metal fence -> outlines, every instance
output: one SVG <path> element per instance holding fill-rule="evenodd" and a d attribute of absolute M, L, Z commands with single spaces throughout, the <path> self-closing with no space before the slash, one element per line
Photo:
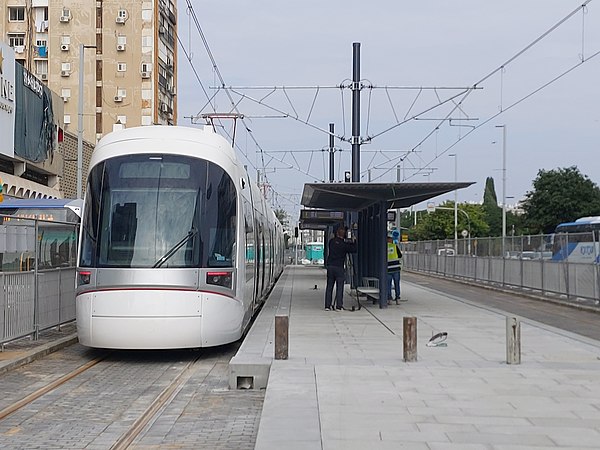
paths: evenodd
<path fill-rule="evenodd" d="M 543 235 L 495 238 L 483 238 L 448 240 L 409 242 L 402 243 L 404 269 L 437 274 L 447 277 L 454 277 L 475 282 L 517 289 L 538 294 L 567 300 L 581 304 L 596 306 L 600 305 L 600 271 L 598 243 L 594 238 L 593 232 L 565 235 Z"/>
<path fill-rule="evenodd" d="M 78 226 L 75 224 L 3 217 L 0 230 L 0 344 L 2 349 L 7 342 L 27 336 L 36 339 L 40 331 L 75 320 L 75 295 L 76 253 Z"/>

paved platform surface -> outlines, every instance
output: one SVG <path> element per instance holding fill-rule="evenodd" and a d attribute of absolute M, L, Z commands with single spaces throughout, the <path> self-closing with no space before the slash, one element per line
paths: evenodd
<path fill-rule="evenodd" d="M 402 296 L 407 302 L 381 309 L 368 303 L 360 311 L 324 312 L 325 271 L 321 268 L 288 266 L 281 279 L 236 357 L 267 360 L 271 365 L 256 446 L 257 450 L 334 449 L 481 449 L 508 450 L 550 448 L 577 449 L 600 448 L 600 342 L 525 319 L 521 322 L 522 364 L 506 365 L 505 313 L 472 304 L 458 296 L 448 295 L 420 285 L 403 282 Z M 74 341 L 73 327 L 42 333 L 40 341 L 23 340 L 8 345 L 0 357 L 0 371 Z M 273 320 L 274 314 L 289 314 L 289 360 L 273 360 Z M 418 338 L 418 362 L 403 363 L 402 322 L 404 316 L 417 316 Z M 426 343 L 433 334 L 442 331 L 448 332 L 447 347 L 427 347 Z M 345 297 L 345 307 L 356 306 L 356 300 L 348 291 Z"/>
<path fill-rule="evenodd" d="M 467 449 L 600 448 L 600 342 L 525 319 L 521 321 L 522 361 L 520 365 L 506 365 L 506 314 L 496 310 L 479 307 L 458 297 L 450 296 L 415 284 L 403 283 L 402 296 L 407 302 L 381 309 L 371 304 L 358 311 L 324 312 L 325 271 L 318 268 L 289 266 L 281 279 L 289 288 L 281 292 L 283 296 L 289 295 L 289 359 L 272 361 L 256 446 L 257 450 L 294 449 Z M 404 316 L 417 316 L 418 340 L 418 362 L 403 363 L 402 322 Z M 448 332 L 447 347 L 426 347 L 433 333 Z M 272 337 L 263 341 L 263 358 L 272 358 L 274 349 Z M 344 304 L 347 308 L 357 304 L 346 292 Z"/>
<path fill-rule="evenodd" d="M 72 322 L 59 327 L 57 327 L 40 332 L 38 340 L 34 340 L 28 337 L 13 341 L 5 344 L 3 351 L 0 351 L 0 374 L 24 365 L 43 356 L 77 342 L 76 325 Z"/>

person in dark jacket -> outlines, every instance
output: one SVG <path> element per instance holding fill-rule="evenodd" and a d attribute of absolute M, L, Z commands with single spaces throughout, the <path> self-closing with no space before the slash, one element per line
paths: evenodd
<path fill-rule="evenodd" d="M 343 310 L 343 295 L 345 276 L 345 263 L 347 254 L 356 252 L 356 240 L 345 239 L 348 227 L 340 226 L 335 229 L 335 236 L 329 241 L 328 248 L 328 253 L 326 262 L 327 274 L 327 282 L 325 294 L 325 311 L 336 310 Z M 335 305 L 332 304 L 332 298 L 334 283 L 336 287 Z"/>

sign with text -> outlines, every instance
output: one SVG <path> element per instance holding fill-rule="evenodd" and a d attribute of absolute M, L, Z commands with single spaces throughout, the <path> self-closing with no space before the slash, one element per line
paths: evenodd
<path fill-rule="evenodd" d="M 15 116 L 15 54 L 13 49 L 0 40 L 0 135 L 2 138 L 0 141 L 0 153 L 13 157 L 14 155 L 14 138 Z"/>
<path fill-rule="evenodd" d="M 301 209 L 300 214 L 300 220 L 307 219 L 313 219 L 336 220 L 344 220 L 344 211 L 313 210 Z"/>

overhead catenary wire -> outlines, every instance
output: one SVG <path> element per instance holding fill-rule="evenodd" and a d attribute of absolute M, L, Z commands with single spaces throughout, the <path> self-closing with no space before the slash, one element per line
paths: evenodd
<path fill-rule="evenodd" d="M 587 0 L 573 11 L 555 24 L 549 29 L 506 61 L 496 69 L 486 75 L 466 90 L 453 97 L 454 108 L 453 111 L 458 110 L 467 115 L 463 108 L 465 102 L 472 93 L 474 89 L 479 89 L 481 85 L 498 72 L 503 73 L 506 69 L 506 67 L 555 30 L 577 13 L 580 8 L 587 14 L 587 5 L 593 0 Z M 499 113 L 494 114 L 489 118 L 463 135 L 456 141 L 434 158 L 431 162 L 444 154 L 472 133 L 504 112 L 516 106 L 523 101 L 540 91 L 546 86 L 563 77 L 580 65 L 574 66 L 557 77 L 514 102 L 506 108 L 502 105 Z M 397 89 L 406 89 L 410 87 L 390 86 L 383 86 L 381 87 L 372 87 L 373 89 L 378 88 L 384 89 L 389 101 L 397 123 L 397 126 L 401 125 L 409 120 L 419 120 L 419 117 L 413 117 L 400 123 L 388 90 Z M 333 86 L 319 86 L 319 89 L 340 89 L 341 95 L 343 122 L 343 134 L 337 137 L 341 140 L 345 140 L 345 124 L 344 83 Z M 434 127 L 433 131 L 428 133 L 425 138 L 421 140 L 412 148 L 411 152 L 413 152 L 435 133 L 436 139 L 441 125 L 447 122 L 451 125 L 449 116 L 440 120 L 440 122 Z M 595 57 L 597 52 L 586 58 L 585 51 L 583 29 L 582 34 L 581 58 L 582 62 L 586 61 Z M 310 118 L 313 110 L 315 99 L 313 99 L 313 106 L 312 106 L 305 124 L 329 135 L 328 131 L 309 123 Z M 371 136 L 367 136 L 366 141 L 371 141 L 397 127 L 394 127 Z M 286 90 L 297 89 L 315 89 L 315 86 L 286 86 Z M 407 154 L 399 157 L 391 159 L 390 162 L 397 161 L 403 161 L 410 156 Z M 274 116 L 280 118 L 293 118 L 293 116 L 283 111 L 279 111 L 282 115 Z M 217 68 L 216 74 L 222 84 L 217 90 L 223 90 L 225 87 Z M 412 110 L 416 102 L 416 98 L 407 112 L 405 119 Z M 266 151 L 262 147 L 257 145 L 260 150 L 262 156 Z M 249 89 L 258 89 L 266 87 L 246 87 Z M 246 127 L 249 134 L 254 138 L 250 130 Z M 252 101 L 249 96 L 245 96 L 245 94 L 241 94 Z M 232 105 L 236 103 L 230 98 Z M 420 89 L 417 97 L 422 94 Z M 338 157 L 338 167 L 341 161 Z M 582 26 L 586 25 L 584 19 L 583 22 Z M 278 88 L 272 86 L 268 89 Z M 262 102 L 264 106 L 269 107 L 269 106 Z M 237 87 L 237 89 L 243 89 L 243 87 Z M 264 167 L 264 155 L 262 157 Z M 187 0 L 189 6 L 191 1 Z M 239 91 L 234 93 L 240 95 Z M 436 88 L 441 90 L 445 88 Z M 315 97 L 319 94 L 316 92 Z M 302 122 L 302 118 L 298 121 Z M 292 109 L 295 109 L 292 104 Z M 393 168 L 388 169 L 393 171 Z M 436 95 L 438 94 L 436 89 Z"/>
<path fill-rule="evenodd" d="M 196 14 L 193 6 L 190 0 L 186 0 L 189 12 L 203 43 L 212 65 L 213 71 L 218 78 L 221 86 L 225 87 L 225 82 L 214 57 Z M 243 117 L 241 120 L 246 130 L 257 147 L 262 150 L 262 148 L 256 139 L 251 130 L 247 125 Z M 241 114 L 229 91 L 225 91 L 232 107 L 235 112 L 241 115 Z M 261 158 L 263 169 L 265 165 L 264 160 L 264 155 L 261 151 Z"/>
<path fill-rule="evenodd" d="M 502 74 L 506 67 L 549 35 L 581 10 L 585 13 L 587 5 L 594 0 L 586 0 L 584 3 L 576 8 L 510 58 L 505 61 L 505 62 L 473 84 L 473 87 L 477 87 L 499 72 Z M 430 163 L 434 162 L 438 157 L 444 154 L 473 132 L 497 117 L 566 75 L 587 61 L 597 56 L 598 51 L 586 59 L 580 61 L 576 64 L 553 79 L 516 101 L 506 108 L 501 106 L 500 111 L 492 116 L 464 135 L 463 137 L 452 144 L 436 157 L 431 160 Z M 422 139 L 412 148 L 416 148 L 425 142 L 439 127 L 444 122 L 442 121 L 437 126 Z M 451 112 L 451 113 L 465 101 L 468 96 L 472 91 L 468 91 Z M 394 169 L 392 167 L 378 177 L 379 179 Z M 370 138 L 381 136 L 381 133 Z M 386 132 L 395 127 L 383 131 Z M 412 175 L 414 176 L 418 175 L 418 172 Z"/>
<path fill-rule="evenodd" d="M 190 49 L 189 53 L 179 35 L 177 35 L 177 39 L 180 47 L 186 56 L 186 58 L 204 94 L 207 98 L 207 103 L 203 106 L 201 110 L 203 110 L 207 105 L 211 106 L 212 111 L 216 113 L 216 107 L 213 103 L 213 101 L 217 93 L 216 93 L 211 96 L 209 96 L 195 67 L 192 61 L 191 44 L 191 37 L 190 40 Z M 248 163 L 256 170 L 258 170 L 255 166 L 252 161 L 248 159 L 247 154 L 233 141 L 233 137 L 229 134 L 219 119 L 219 125 L 222 129 L 226 136 L 231 139 L 234 145 L 239 149 L 241 154 L 245 157 Z"/>
<path fill-rule="evenodd" d="M 273 106 L 267 104 L 262 101 L 262 99 L 257 99 L 235 90 L 230 91 L 243 98 L 260 105 L 278 113 L 285 116 L 286 118 L 290 118 L 325 134 L 330 135 L 329 129 L 327 130 L 311 123 L 299 117 L 292 115 L 291 114 Z M 345 140 L 343 136 L 335 135 L 340 140 Z"/>
<path fill-rule="evenodd" d="M 437 159 L 445 154 L 461 142 L 469 135 L 495 119 L 499 116 L 513 108 L 562 78 L 579 67 L 600 55 L 600 50 L 591 55 L 583 61 L 580 61 L 550 80 L 526 95 L 520 98 L 514 102 L 476 126 L 475 126 L 461 138 L 455 141 L 447 147 L 437 156 L 432 159 L 428 164 L 434 163 Z M 415 172 L 410 178 L 417 175 L 420 172 Z M 381 175 L 382 176 L 389 172 L 390 168 L 387 172 Z M 402 157 L 398 159 L 402 162 Z"/>

